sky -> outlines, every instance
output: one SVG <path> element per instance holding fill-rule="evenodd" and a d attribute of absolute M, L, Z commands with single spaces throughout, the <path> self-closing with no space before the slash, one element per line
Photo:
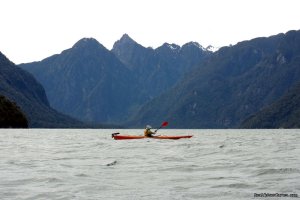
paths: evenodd
<path fill-rule="evenodd" d="M 233 45 L 240 41 L 252 39 L 258 37 L 265 37 L 289 31 L 290 30 L 300 30 L 300 0 L 295 0 L 0 0 L 0 51 L 16 64 L 29 62 L 38 61 L 72 47 L 79 39 L 86 37 L 93 37 L 110 50 L 113 46 L 114 42 L 120 39 L 123 34 L 127 33 L 130 37 L 143 46 L 156 48 L 166 42 L 181 45 L 191 41 L 197 42 L 205 47 L 209 45 L 219 47 Z"/>

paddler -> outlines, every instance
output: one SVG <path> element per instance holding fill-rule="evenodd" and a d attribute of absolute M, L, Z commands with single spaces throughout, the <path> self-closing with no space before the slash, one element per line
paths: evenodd
<path fill-rule="evenodd" d="M 149 129 L 153 128 L 149 125 L 147 125 L 144 131 L 144 136 L 148 137 L 152 137 L 154 133 L 155 134 L 156 134 L 156 130 L 155 132 L 153 132 Z"/>

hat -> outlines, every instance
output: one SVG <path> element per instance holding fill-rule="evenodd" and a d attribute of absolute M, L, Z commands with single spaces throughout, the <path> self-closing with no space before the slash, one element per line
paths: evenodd
<path fill-rule="evenodd" d="M 151 129 L 152 128 L 149 124 L 148 126 L 147 124 L 146 129 Z"/>

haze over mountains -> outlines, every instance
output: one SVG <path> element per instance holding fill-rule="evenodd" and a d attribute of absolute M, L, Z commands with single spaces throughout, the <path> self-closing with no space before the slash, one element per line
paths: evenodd
<path fill-rule="evenodd" d="M 17 103 L 29 118 L 29 126 L 34 127 L 67 127 L 81 122 L 65 116 L 68 115 L 86 122 L 119 124 L 129 127 L 141 128 L 148 124 L 155 126 L 164 121 L 170 121 L 170 128 L 235 128 L 239 127 L 256 128 L 300 128 L 297 121 L 299 100 L 296 96 L 300 79 L 300 31 L 290 31 L 285 34 L 280 34 L 265 38 L 257 38 L 228 47 L 224 47 L 215 52 L 203 47 L 194 41 L 181 46 L 166 43 L 156 49 L 144 47 L 125 34 L 114 45 L 112 50 L 108 50 L 96 40 L 92 38 L 84 38 L 80 40 L 69 49 L 38 62 L 18 65 L 33 74 L 33 76 L 16 66 L 1 54 L 0 93 Z M 55 109 L 65 114 L 61 115 Z"/>
<path fill-rule="evenodd" d="M 137 114 L 131 125 L 138 126 L 146 123 L 157 124 L 162 120 L 167 120 L 173 122 L 173 128 L 228 128 L 239 127 L 241 123 L 249 116 L 254 114 L 279 99 L 288 90 L 300 81 L 300 31 L 290 31 L 285 34 L 280 34 L 266 38 L 258 38 L 248 41 L 241 42 L 231 47 L 224 47 L 202 62 L 193 71 L 186 75 L 184 79 L 168 92 L 146 104 Z"/>
<path fill-rule="evenodd" d="M 59 113 L 50 107 L 43 87 L 36 80 L 31 74 L 17 66 L 9 60 L 0 52 L 0 95 L 4 96 L 11 101 L 15 102 L 21 109 L 25 114 L 28 121 L 29 127 L 41 127 L 50 128 L 54 127 L 58 128 L 77 127 L 83 127 L 83 123 Z M 19 127 L 25 127 L 21 114 L 14 115 L 21 119 L 16 119 L 17 123 L 23 125 Z M 4 104 L 1 104 L 7 101 L 2 101 L 0 106 L 6 109 Z M 15 111 L 5 110 L 11 114 Z M 16 128 L 17 126 L 11 126 Z M 8 123 L 13 124 L 14 122 Z M 20 123 L 17 121 L 21 121 Z"/>
<path fill-rule="evenodd" d="M 60 111 L 83 121 L 120 124 L 124 122 L 146 102 L 162 93 L 174 85 L 182 76 L 186 72 L 206 57 L 212 53 L 204 49 L 198 43 L 189 43 L 180 48 L 179 46 L 167 43 L 156 49 L 146 48 L 142 46 L 125 34 L 120 40 L 115 43 L 113 49 L 110 51 L 93 38 L 85 38 L 80 40 L 71 48 L 62 52 L 61 54 L 55 55 L 38 62 L 23 64 L 19 66 L 27 70 L 33 74 L 36 78 L 45 88 L 51 106 Z"/>

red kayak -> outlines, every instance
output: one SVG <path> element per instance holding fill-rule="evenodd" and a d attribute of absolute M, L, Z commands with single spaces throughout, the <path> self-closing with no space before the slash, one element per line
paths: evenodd
<path fill-rule="evenodd" d="M 171 139 L 175 140 L 183 138 L 190 138 L 194 135 L 190 135 L 174 136 L 169 136 L 163 135 L 148 137 L 144 136 L 132 135 L 119 135 L 119 133 L 113 133 L 112 136 L 115 140 L 120 140 L 137 139 L 143 139 L 147 138 L 152 139 Z"/>

